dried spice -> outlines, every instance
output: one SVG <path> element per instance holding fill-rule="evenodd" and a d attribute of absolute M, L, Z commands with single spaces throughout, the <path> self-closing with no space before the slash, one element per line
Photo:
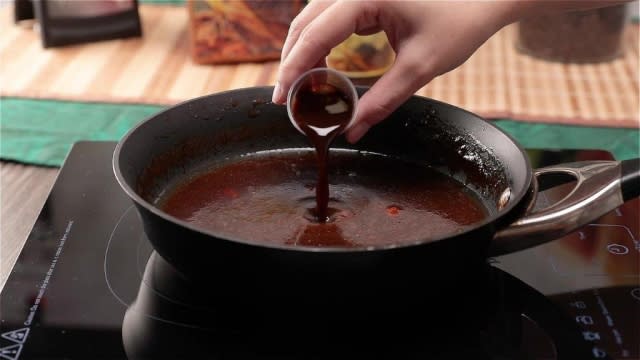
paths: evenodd
<path fill-rule="evenodd" d="M 518 34 L 516 46 L 523 53 L 547 60 L 571 63 L 587 63 L 608 61 L 614 59 L 622 54 L 622 43 L 626 20 L 626 5 L 618 5 L 604 8 L 558 14 L 551 14 L 524 19 L 518 23 Z"/>
<path fill-rule="evenodd" d="M 189 8 L 192 58 L 199 63 L 229 63 L 273 60 L 278 59 L 291 22 L 301 9 L 303 5 L 301 0 L 264 0 L 260 1 L 242 0 L 190 0 L 188 4 Z"/>

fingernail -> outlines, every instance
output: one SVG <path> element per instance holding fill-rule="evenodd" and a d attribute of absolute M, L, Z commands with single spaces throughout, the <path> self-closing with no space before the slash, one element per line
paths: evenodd
<path fill-rule="evenodd" d="M 282 98 L 282 90 L 279 82 L 275 82 L 277 83 L 275 84 L 272 96 L 272 102 L 277 104 L 281 104 L 283 102 L 281 98 Z"/>
<path fill-rule="evenodd" d="M 369 128 L 368 124 L 364 122 L 362 122 L 355 124 L 348 132 L 347 136 L 347 140 L 351 143 L 355 143 L 366 133 Z"/>

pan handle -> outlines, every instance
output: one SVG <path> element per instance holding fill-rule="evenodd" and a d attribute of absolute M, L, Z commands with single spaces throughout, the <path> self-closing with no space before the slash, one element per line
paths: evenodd
<path fill-rule="evenodd" d="M 534 211 L 518 219 L 505 228 L 497 231 L 491 243 L 489 251 L 489 256 L 499 256 L 539 245 L 561 237 L 595 220 L 620 206 L 626 201 L 638 196 L 640 192 L 640 159 L 620 161 L 588 161 L 560 164 L 535 170 L 534 174 L 543 184 L 544 176 L 559 177 L 572 177 L 576 184 L 571 192 L 558 202 L 544 209 Z"/>

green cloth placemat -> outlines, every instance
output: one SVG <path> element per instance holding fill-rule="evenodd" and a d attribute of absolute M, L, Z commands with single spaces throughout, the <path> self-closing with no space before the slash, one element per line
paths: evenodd
<path fill-rule="evenodd" d="M 508 120 L 497 120 L 493 122 L 506 132 L 513 136 L 523 147 L 532 148 L 567 149 L 600 149 L 610 151 L 617 160 L 622 160 L 640 157 L 640 129 L 590 127 L 533 123 Z"/>
<path fill-rule="evenodd" d="M 132 126 L 165 108 L 161 106 L 126 104 L 89 103 L 75 102 L 25 99 L 19 98 L 1 98 L 0 103 L 0 159 L 39 165 L 60 166 L 74 142 L 82 140 L 119 140 Z M 522 146 L 532 148 L 577 149 L 581 148 L 602 149 L 612 152 L 618 160 L 640 157 L 640 131 L 632 129 L 599 128 L 527 123 L 508 120 L 496 120 L 496 124 L 514 137 Z"/>
<path fill-rule="evenodd" d="M 165 108 L 161 106 L 121 104 L 92 103 L 25 99 L 17 98 L 1 98 L 0 103 L 0 159 L 39 165 L 60 166 L 64 160 L 73 143 L 82 140 L 118 140 L 134 125 Z"/>

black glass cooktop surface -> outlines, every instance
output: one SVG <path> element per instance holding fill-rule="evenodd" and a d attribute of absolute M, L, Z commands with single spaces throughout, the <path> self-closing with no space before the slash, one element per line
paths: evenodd
<path fill-rule="evenodd" d="M 111 158 L 115 142 L 82 142 L 76 144 L 69 155 L 1 294 L 0 321 L 0 359 L 189 358 L 237 359 L 334 358 L 343 356 L 403 359 L 599 359 L 640 359 L 640 235 L 639 200 L 633 200 L 598 220 L 563 238 L 535 248 L 489 260 L 482 285 L 473 281 L 461 282 L 454 298 L 423 306 L 429 314 L 423 326 L 413 329 L 395 328 L 391 336 L 381 339 L 375 336 L 377 328 L 357 329 L 338 339 L 313 333 L 310 328 L 283 329 L 279 320 L 304 314 L 271 314 L 269 323 L 255 327 L 242 308 L 216 308 L 211 301 L 216 295 L 215 284 L 185 278 L 155 253 L 144 235 L 139 217 L 131 202 L 119 188 L 112 173 Z M 594 150 L 528 150 L 535 167 L 575 160 L 612 159 L 610 153 Z M 544 191 L 539 206 L 545 206 L 564 195 L 562 187 Z"/>

